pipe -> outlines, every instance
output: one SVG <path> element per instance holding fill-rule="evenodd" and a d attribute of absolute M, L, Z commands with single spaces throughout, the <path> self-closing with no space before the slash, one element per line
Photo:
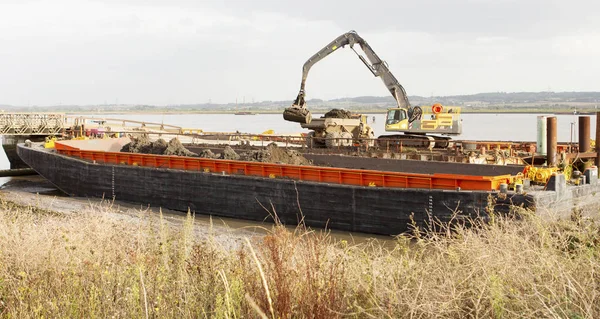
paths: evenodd
<path fill-rule="evenodd" d="M 557 117 L 547 117 L 547 163 L 548 167 L 552 167 L 556 166 L 557 139 Z"/>
<path fill-rule="evenodd" d="M 589 152 L 591 147 L 590 124 L 590 117 L 588 116 L 580 116 L 579 119 L 579 151 L 580 153 L 584 153 Z"/>
<path fill-rule="evenodd" d="M 546 155 L 547 147 L 547 120 L 546 116 L 538 116 L 537 121 L 537 134 L 536 149 L 536 153 L 540 154 L 541 155 Z"/>
<path fill-rule="evenodd" d="M 595 163 L 597 167 L 600 167 L 600 112 L 597 112 L 596 115 L 596 131 L 595 146 L 597 154 L 596 160 Z"/>
<path fill-rule="evenodd" d="M 18 176 L 35 175 L 37 174 L 37 172 L 31 168 L 21 168 L 19 169 L 14 169 L 0 170 L 0 177 Z"/>

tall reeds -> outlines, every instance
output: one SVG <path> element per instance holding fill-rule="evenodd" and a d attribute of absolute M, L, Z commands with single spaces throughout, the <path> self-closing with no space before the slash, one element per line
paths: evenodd
<path fill-rule="evenodd" d="M 104 317 L 303 318 L 450 318 L 480 317 L 505 318 L 538 318 L 542 317 L 585 318 L 600 317 L 600 227 L 592 220 L 544 220 L 529 213 L 522 213 L 519 219 L 497 216 L 489 223 L 470 222 L 470 227 L 455 225 L 449 231 L 419 231 L 398 237 L 393 243 L 374 241 L 358 244 L 337 240 L 324 231 L 312 231 L 300 227 L 294 231 L 274 225 L 267 235 L 254 237 L 236 248 L 226 248 L 213 238 L 201 239 L 193 235 L 194 219 L 190 214 L 183 227 L 173 227 L 158 215 L 140 213 L 140 219 L 115 218 L 109 206 L 97 205 L 92 211 L 66 215 L 2 201 L 0 205 L 0 316 L 5 317 Z"/>

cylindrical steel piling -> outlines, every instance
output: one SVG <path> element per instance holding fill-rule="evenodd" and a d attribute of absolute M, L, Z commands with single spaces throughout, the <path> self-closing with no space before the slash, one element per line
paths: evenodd
<path fill-rule="evenodd" d="M 547 117 L 547 164 L 550 168 L 556 165 L 557 140 L 557 117 Z"/>
<path fill-rule="evenodd" d="M 579 119 L 579 152 L 585 153 L 590 151 L 591 146 L 590 125 L 590 117 L 588 116 L 580 116 Z"/>
<path fill-rule="evenodd" d="M 542 155 L 546 155 L 547 147 L 547 120 L 546 116 L 538 116 L 537 121 L 537 132 L 536 151 L 537 153 Z"/>
<path fill-rule="evenodd" d="M 595 137 L 596 135 L 595 142 L 595 147 L 597 154 L 597 155 L 595 163 L 597 167 L 600 167 L 600 112 L 597 112 L 596 115 L 596 132 Z"/>

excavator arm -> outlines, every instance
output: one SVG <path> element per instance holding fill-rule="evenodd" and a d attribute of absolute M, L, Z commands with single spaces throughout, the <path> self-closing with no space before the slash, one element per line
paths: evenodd
<path fill-rule="evenodd" d="M 295 122 L 304 123 L 310 123 L 312 117 L 305 104 L 305 86 L 308 73 L 312 66 L 338 49 L 349 45 L 359 58 L 371 72 L 375 77 L 380 77 L 396 101 L 399 108 L 404 108 L 409 109 L 410 105 L 405 90 L 395 77 L 390 71 L 386 63 L 380 59 L 367 42 L 353 30 L 338 37 L 306 61 L 303 67 L 303 71 L 301 85 L 299 93 L 292 106 L 284 111 L 284 119 Z M 366 58 L 358 53 L 354 48 L 355 43 L 359 45 L 366 56 Z"/>

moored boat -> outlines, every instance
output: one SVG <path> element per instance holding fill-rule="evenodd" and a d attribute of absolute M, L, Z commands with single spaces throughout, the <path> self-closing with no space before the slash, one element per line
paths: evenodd
<path fill-rule="evenodd" d="M 189 157 L 124 153 L 119 151 L 128 139 L 118 139 L 56 142 L 56 150 L 46 149 L 36 144 L 29 146 L 19 144 L 16 151 L 26 163 L 68 195 L 109 198 L 184 211 L 190 210 L 195 213 L 260 221 L 271 220 L 275 214 L 283 224 L 296 224 L 302 220 L 309 227 L 325 227 L 346 231 L 393 235 L 408 231 L 412 222 L 421 227 L 432 221 L 447 221 L 485 215 L 490 205 L 498 212 L 507 212 L 511 204 L 530 204 L 530 198 L 526 195 L 499 196 L 499 185 L 507 182 L 510 176 L 463 176 L 447 174 L 420 174 L 339 168 L 262 163 Z"/>

